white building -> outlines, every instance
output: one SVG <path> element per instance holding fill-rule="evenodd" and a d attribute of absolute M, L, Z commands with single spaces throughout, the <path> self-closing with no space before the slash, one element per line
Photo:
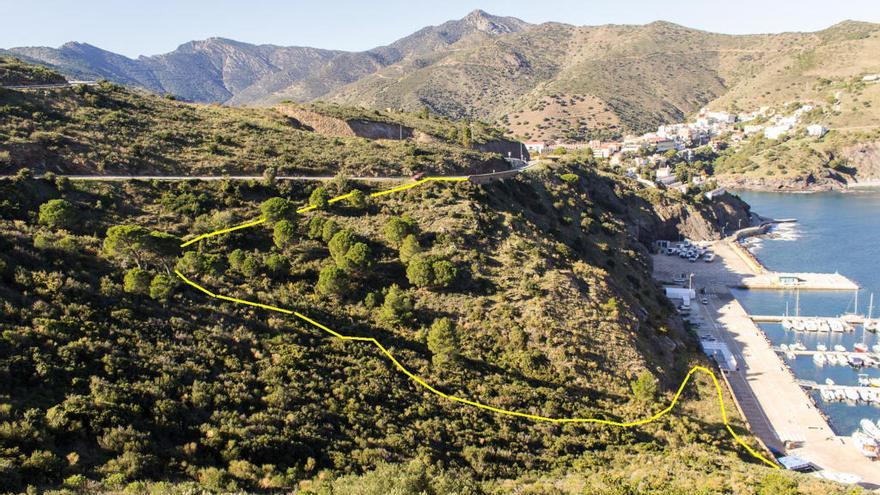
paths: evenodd
<path fill-rule="evenodd" d="M 786 125 L 778 125 L 764 128 L 764 136 L 768 139 L 776 140 L 777 139 L 784 135 L 790 130 L 792 126 Z"/>
<path fill-rule="evenodd" d="M 723 188 L 718 188 L 711 191 L 704 193 L 704 195 L 707 199 L 712 200 L 716 199 L 717 198 L 726 194 L 728 192 Z"/>
<path fill-rule="evenodd" d="M 821 125 L 817 124 L 807 126 L 807 132 L 809 136 L 817 137 L 821 137 L 825 135 L 828 131 L 828 129 Z"/>
<path fill-rule="evenodd" d="M 710 122 L 714 121 L 715 122 L 731 124 L 736 121 L 736 116 L 727 112 L 720 111 L 722 112 L 707 112 L 706 117 Z"/>
<path fill-rule="evenodd" d="M 880 82 L 880 74 L 873 74 L 871 75 L 867 75 L 862 78 L 862 81 L 867 82 Z"/>
<path fill-rule="evenodd" d="M 531 153 L 535 153 L 540 154 L 544 152 L 548 144 L 544 142 L 534 141 L 528 141 L 524 143 L 527 150 Z"/>

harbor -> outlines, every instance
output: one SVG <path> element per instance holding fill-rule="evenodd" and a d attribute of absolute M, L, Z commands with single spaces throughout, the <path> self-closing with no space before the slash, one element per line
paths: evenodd
<path fill-rule="evenodd" d="M 865 453 L 864 442 L 851 431 L 835 431 L 825 407 L 849 407 L 853 404 L 880 414 L 875 397 L 880 397 L 880 389 L 868 385 L 846 393 L 851 386 L 843 374 L 852 373 L 849 355 L 860 354 L 873 359 L 874 353 L 857 353 L 850 342 L 841 352 L 833 347 L 843 338 L 853 339 L 861 325 L 847 316 L 789 315 L 782 297 L 799 297 L 800 291 L 811 291 L 810 300 L 823 296 L 822 289 L 842 295 L 859 287 L 855 282 L 840 274 L 805 274 L 797 272 L 773 272 L 763 267 L 756 259 L 743 256 L 739 242 L 729 239 L 706 246 L 713 254 L 712 261 L 695 263 L 683 257 L 660 254 L 654 256 L 655 278 L 670 286 L 687 285 L 695 295 L 682 312 L 699 336 L 704 350 L 717 361 L 751 431 L 770 449 L 803 459 L 821 472 L 841 472 L 850 474 L 865 487 L 880 487 L 880 470 Z M 825 368 L 839 374 L 834 385 L 822 385 L 821 381 L 805 381 L 796 375 L 803 360 L 815 367 L 814 354 L 835 361 Z M 780 293 L 779 316 L 763 310 L 756 316 L 750 315 L 734 294 L 773 294 Z M 784 285 L 778 277 L 797 273 L 797 285 Z M 880 378 L 880 368 L 859 368 L 873 374 L 866 379 Z M 787 341 L 786 348 L 771 341 L 768 331 L 777 339 L 784 337 Z M 799 339 L 810 341 L 810 349 L 790 345 Z M 792 312 L 799 313 L 798 304 L 792 301 Z M 815 331 L 807 331 L 807 322 L 815 325 Z M 759 283 L 746 283 L 745 280 L 763 280 Z M 824 352 L 817 349 L 817 345 L 826 345 Z M 838 401 L 838 389 L 843 394 Z"/>

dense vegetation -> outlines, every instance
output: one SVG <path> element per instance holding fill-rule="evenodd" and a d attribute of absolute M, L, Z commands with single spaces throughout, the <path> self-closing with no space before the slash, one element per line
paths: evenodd
<path fill-rule="evenodd" d="M 194 489 L 224 490 L 275 491 L 299 487 L 306 493 L 437 493 L 506 492 L 517 485 L 542 494 L 551 483 L 563 494 L 585 486 L 620 494 L 614 477 L 631 476 L 626 466 L 636 459 L 664 464 L 677 476 L 651 482 L 654 493 L 666 493 L 723 466 L 737 476 L 713 475 L 706 490 L 743 489 L 761 484 L 767 470 L 737 461 L 746 459 L 721 426 L 711 385 L 702 377 L 673 416 L 638 430 L 538 424 L 498 416 L 442 400 L 416 387 L 370 346 L 339 342 L 296 320 L 252 308 L 221 303 L 181 285 L 171 272 L 176 268 L 216 292 L 296 309 L 346 333 L 376 337 L 412 370 L 442 390 L 503 407 L 556 416 L 638 417 L 661 408 L 689 366 L 700 361 L 692 340 L 650 279 L 645 251 L 626 226 L 635 222 L 647 229 L 659 222 L 649 205 L 616 179 L 591 168 L 572 165 L 486 186 L 437 184 L 371 202 L 358 194 L 350 201 L 327 206 L 326 197 L 359 186 L 340 179 L 323 187 L 289 182 L 145 183 L 106 184 L 20 178 L 0 182 L 0 293 L 3 297 L 0 358 L 0 490 L 18 490 L 31 483 L 87 491 L 123 489 L 133 493 Z M 178 249 L 179 239 L 264 214 L 269 223 Z M 296 216 L 294 206 L 309 202 L 320 209 Z M 667 456 L 688 461 L 666 464 Z"/>
<path fill-rule="evenodd" d="M 8 86 L 41 84 L 64 83 L 66 78 L 55 72 L 39 66 L 24 63 L 14 58 L 8 57 L 0 57 L 0 86 Z"/>
<path fill-rule="evenodd" d="M 330 175 L 340 172 L 356 175 L 406 175 L 418 172 L 453 173 L 475 168 L 498 157 L 459 146 L 440 143 L 416 143 L 327 136 L 297 128 L 293 121 L 270 109 L 240 109 L 216 106 L 187 104 L 127 89 L 107 82 L 98 85 L 25 92 L 0 89 L 0 173 L 12 173 L 20 167 L 53 172 L 139 174 L 259 174 L 271 167 L 279 174 Z"/>

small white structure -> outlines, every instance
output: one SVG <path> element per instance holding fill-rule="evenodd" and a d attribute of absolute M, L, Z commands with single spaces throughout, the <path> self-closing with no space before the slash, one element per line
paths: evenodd
<path fill-rule="evenodd" d="M 668 299 L 673 300 L 681 300 L 683 306 L 690 306 L 691 300 L 696 299 L 696 291 L 690 288 L 672 287 L 665 287 L 665 294 Z"/>
<path fill-rule="evenodd" d="M 656 179 L 660 179 L 672 176 L 672 171 L 671 167 L 667 166 L 663 167 L 661 167 L 656 170 Z"/>
<path fill-rule="evenodd" d="M 539 154 L 543 153 L 548 145 L 544 142 L 534 141 L 528 141 L 524 143 L 526 148 L 529 152 L 533 152 Z"/>
<path fill-rule="evenodd" d="M 880 82 L 880 74 L 870 74 L 872 75 L 867 75 L 862 78 L 862 81 L 867 82 Z"/>
<path fill-rule="evenodd" d="M 809 136 L 817 137 L 821 137 L 825 135 L 828 131 L 828 129 L 821 125 L 817 124 L 807 126 L 807 132 Z"/>
<path fill-rule="evenodd" d="M 705 198 L 709 200 L 713 200 L 726 194 L 727 193 L 726 189 L 722 188 L 717 188 L 713 190 L 705 193 L 704 194 Z"/>
<path fill-rule="evenodd" d="M 779 125 L 775 126 L 764 128 L 764 134 L 765 138 L 769 139 L 774 140 L 778 139 L 787 133 L 791 128 L 790 126 L 786 125 Z"/>

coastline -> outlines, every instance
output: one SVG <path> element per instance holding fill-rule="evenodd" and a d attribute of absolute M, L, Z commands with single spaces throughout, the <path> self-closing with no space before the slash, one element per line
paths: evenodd
<path fill-rule="evenodd" d="M 767 270 L 754 255 L 745 256 L 737 241 L 742 238 L 766 233 L 772 224 L 762 218 L 755 226 L 741 230 L 726 239 L 712 243 L 712 249 L 718 257 L 713 263 L 692 264 L 678 258 L 661 254 L 653 256 L 655 280 L 670 280 L 670 274 L 693 271 L 695 286 L 706 290 L 708 301 L 696 305 L 691 321 L 696 323 L 701 340 L 710 335 L 714 341 L 726 344 L 736 361 L 737 369 L 724 370 L 727 383 L 752 435 L 769 447 L 806 459 L 821 469 L 854 474 L 861 478 L 860 485 L 866 488 L 877 488 L 880 484 L 880 472 L 872 462 L 858 453 L 850 437 L 838 435 L 826 415 L 818 406 L 808 391 L 801 386 L 793 372 L 776 352 L 767 335 L 753 320 L 733 294 L 731 287 L 739 286 L 744 278 L 755 276 L 759 270 Z"/>

